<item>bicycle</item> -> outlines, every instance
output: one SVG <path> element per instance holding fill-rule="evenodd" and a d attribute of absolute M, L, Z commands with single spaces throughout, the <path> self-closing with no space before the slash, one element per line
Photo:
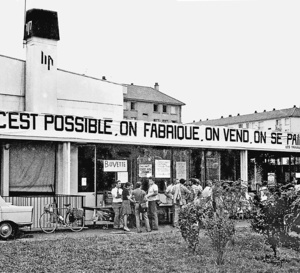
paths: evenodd
<path fill-rule="evenodd" d="M 47 204 L 44 208 L 44 211 L 40 217 L 39 222 L 40 227 L 44 233 L 52 233 L 56 230 L 59 225 L 70 228 L 72 231 L 77 232 L 83 230 L 85 222 L 85 218 L 83 214 L 83 209 L 73 208 L 71 208 L 71 204 L 63 204 L 66 208 L 66 214 L 65 218 L 59 213 L 58 208 L 55 207 L 55 203 L 51 204 Z"/>

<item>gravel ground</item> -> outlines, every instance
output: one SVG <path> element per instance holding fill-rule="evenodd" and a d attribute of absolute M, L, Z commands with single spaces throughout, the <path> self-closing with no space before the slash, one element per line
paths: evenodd
<path fill-rule="evenodd" d="M 112 228 L 104 229 L 99 226 L 94 227 L 88 227 L 80 232 L 73 232 L 69 229 L 57 230 L 53 233 L 49 234 L 43 233 L 40 229 L 32 230 L 25 230 L 21 232 L 17 239 L 20 240 L 55 240 L 61 238 L 77 238 L 97 236 L 108 236 L 121 235 L 132 234 L 136 233 L 136 229 L 132 229 L 128 232 L 121 230 L 117 230 Z M 180 229 L 174 228 L 170 225 L 160 225 L 158 231 L 151 231 L 151 233 L 177 232 L 179 232 Z M 236 221 L 236 228 L 250 228 L 250 223 L 246 220 Z M 142 234 L 147 234 L 146 230 L 142 229 Z"/>

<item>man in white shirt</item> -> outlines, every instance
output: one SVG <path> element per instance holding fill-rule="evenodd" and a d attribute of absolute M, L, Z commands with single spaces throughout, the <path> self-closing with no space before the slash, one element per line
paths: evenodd
<path fill-rule="evenodd" d="M 119 228 L 123 228 L 122 218 L 121 209 L 122 204 L 122 200 L 121 195 L 122 197 L 121 181 L 117 180 L 114 184 L 115 187 L 113 188 L 111 192 L 112 196 L 112 207 L 114 211 L 115 216 L 114 219 L 114 228 L 118 229 Z"/>
<path fill-rule="evenodd" d="M 154 183 L 154 179 L 155 178 L 151 177 L 149 179 L 149 186 L 148 193 L 146 196 L 146 197 L 148 201 L 148 206 L 149 218 L 150 222 L 151 230 L 158 230 L 158 224 L 157 205 L 157 200 L 159 200 L 158 193 L 158 186 Z"/>

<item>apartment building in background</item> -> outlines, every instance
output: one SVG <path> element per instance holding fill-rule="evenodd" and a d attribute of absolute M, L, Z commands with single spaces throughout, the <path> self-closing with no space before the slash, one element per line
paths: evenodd
<path fill-rule="evenodd" d="M 193 124 L 198 125 L 224 126 L 234 128 L 240 128 L 253 129 L 263 131 L 268 131 L 291 132 L 296 133 L 300 132 L 300 109 L 295 105 L 291 108 L 277 110 L 274 108 L 270 111 L 257 112 L 257 111 L 251 114 L 242 115 L 238 114 L 235 116 L 230 115 L 227 117 L 220 116 L 222 117 L 219 119 L 206 120 L 202 120 L 195 122 L 194 120 Z"/>
<path fill-rule="evenodd" d="M 182 108 L 185 104 L 178 100 L 159 91 L 159 87 L 158 83 L 155 83 L 154 88 L 150 87 L 134 85 L 135 84 L 126 85 L 127 93 L 124 93 L 124 119 L 139 120 L 150 121 L 154 122 L 175 123 L 181 123 L 182 112 Z"/>

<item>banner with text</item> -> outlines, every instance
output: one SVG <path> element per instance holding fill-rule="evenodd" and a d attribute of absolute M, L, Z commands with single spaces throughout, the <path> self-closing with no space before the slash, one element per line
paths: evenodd
<path fill-rule="evenodd" d="M 300 143 L 299 134 L 270 131 L 261 131 L 250 129 L 240 129 L 224 127 L 210 126 L 203 126 L 149 122 L 132 120 L 115 121 L 106 119 L 105 120 L 87 117 L 55 115 L 49 114 L 40 114 L 25 112 L 8 112 L 0 111 L 0 138 L 5 139 L 27 139 L 57 141 L 128 144 L 172 146 L 183 147 L 196 147 L 236 149 L 247 149 L 300 152 Z"/>

